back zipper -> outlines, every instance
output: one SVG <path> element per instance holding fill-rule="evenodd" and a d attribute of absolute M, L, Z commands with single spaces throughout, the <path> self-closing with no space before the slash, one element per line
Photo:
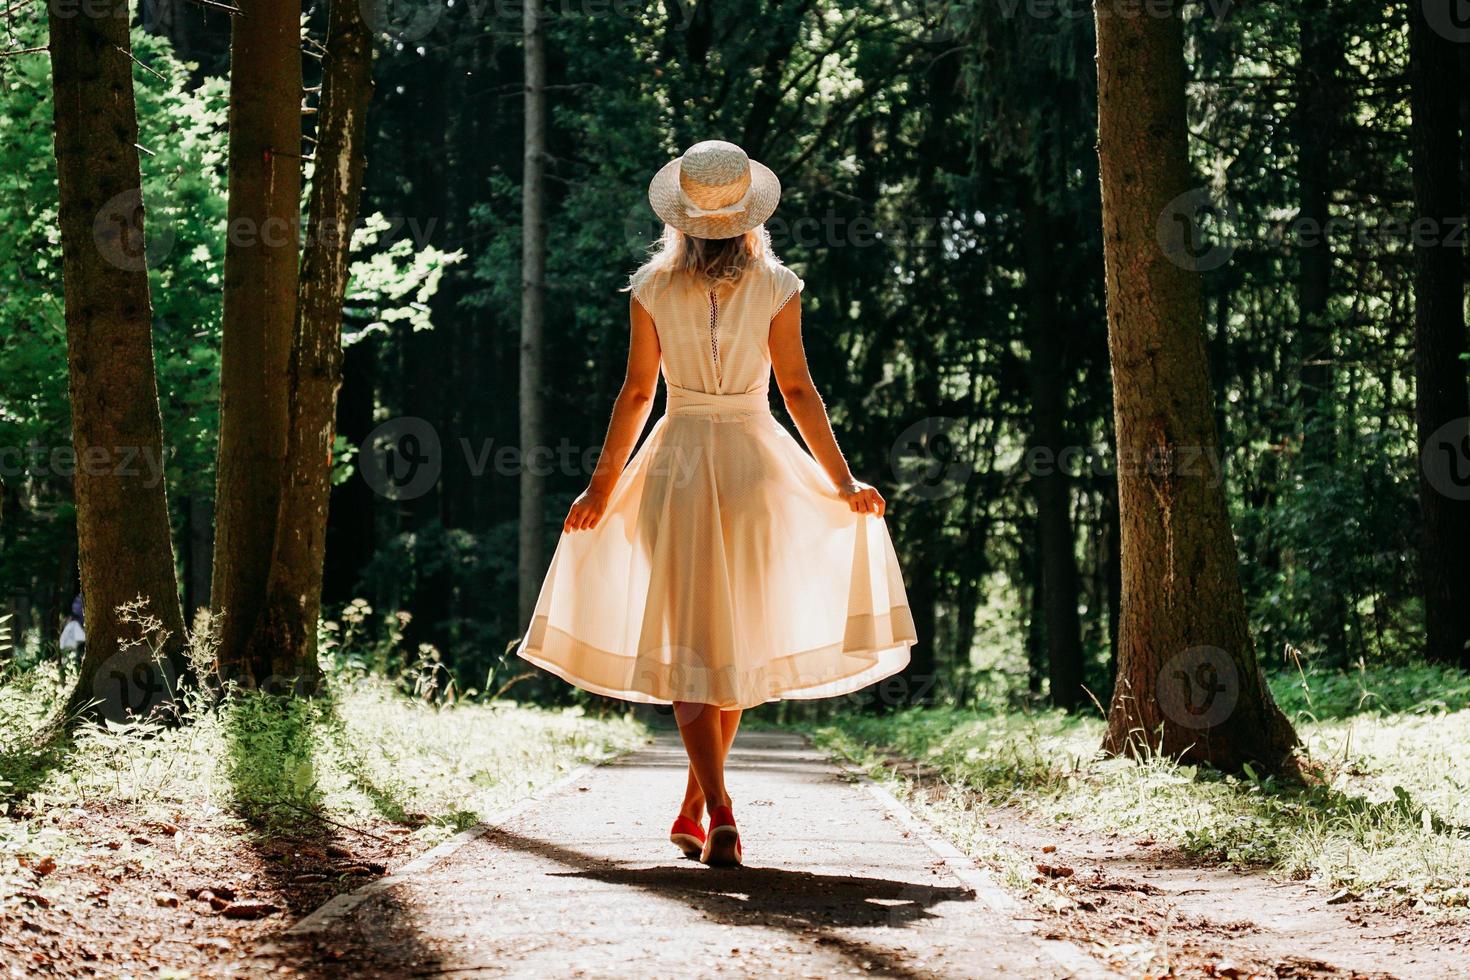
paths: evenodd
<path fill-rule="evenodd" d="M 712 359 L 717 387 L 722 383 L 719 347 L 717 335 L 717 325 L 719 308 L 717 292 L 714 288 L 709 291 L 710 307 L 709 329 Z"/>

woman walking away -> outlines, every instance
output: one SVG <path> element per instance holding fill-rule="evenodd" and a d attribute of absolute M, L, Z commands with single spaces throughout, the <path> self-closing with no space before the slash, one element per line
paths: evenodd
<path fill-rule="evenodd" d="M 732 143 L 706 140 L 662 168 L 650 183 L 649 200 L 666 227 L 655 253 L 631 278 L 631 340 L 627 371 L 595 473 L 570 510 L 518 655 L 591 692 L 636 702 L 672 704 L 690 764 L 683 803 L 670 835 L 680 850 L 711 865 L 741 864 L 742 850 L 723 771 L 743 710 L 772 700 L 826 698 L 850 693 L 903 669 L 917 636 L 878 490 L 853 478 L 809 373 L 800 335 L 800 278 L 774 256 L 764 223 L 775 211 L 781 188 L 776 176 Z M 649 414 L 661 368 L 667 387 L 667 407 L 635 457 L 628 459 Z M 768 394 L 772 371 L 786 406 L 811 454 L 804 451 L 772 414 Z"/>

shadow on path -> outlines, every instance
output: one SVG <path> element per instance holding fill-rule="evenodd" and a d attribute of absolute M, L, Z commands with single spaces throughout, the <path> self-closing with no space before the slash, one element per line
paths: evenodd
<path fill-rule="evenodd" d="M 831 875 L 767 867 L 709 868 L 695 861 L 673 866 L 633 867 L 496 827 L 485 834 L 485 842 L 529 852 L 575 869 L 548 873 L 554 877 L 580 878 L 640 889 L 682 906 L 692 906 L 721 924 L 782 929 L 802 940 L 828 946 L 861 967 L 892 976 L 922 976 L 895 958 L 889 949 L 864 941 L 834 934 L 831 930 L 861 928 L 900 928 L 939 918 L 930 909 L 943 902 L 975 901 L 976 893 L 963 886 L 929 886 L 911 882 L 852 875 Z"/>

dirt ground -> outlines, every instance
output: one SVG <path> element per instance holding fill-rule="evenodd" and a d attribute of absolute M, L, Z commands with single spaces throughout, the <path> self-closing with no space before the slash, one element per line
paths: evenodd
<path fill-rule="evenodd" d="M 1470 973 L 1470 931 L 1461 924 L 1436 924 L 1411 911 L 1390 914 L 1365 907 L 1352 894 L 1324 894 L 1302 882 L 1202 865 L 1152 839 L 1126 839 L 1118 835 L 1087 833 L 1071 827 L 1042 827 L 1010 808 L 986 808 L 983 818 L 987 835 L 1023 853 L 1034 869 L 1038 892 L 1027 901 L 1044 924 L 1047 934 L 1069 939 L 1125 976 L 1308 978 L 1451 978 Z M 949 791 L 935 788 L 931 801 Z"/>
<path fill-rule="evenodd" d="M 362 828 L 366 834 L 328 827 L 324 833 L 255 844 L 222 814 L 182 815 L 166 823 L 139 824 L 135 814 L 124 809 L 76 808 L 54 813 L 52 826 L 72 837 L 91 841 L 83 851 L 63 850 L 58 857 L 21 862 L 15 855 L 2 855 L 5 899 L 0 905 L 0 977 L 96 977 L 151 976 L 170 969 L 179 975 L 195 975 L 247 949 L 340 892 L 349 891 L 424 850 L 409 828 L 384 823 Z"/>

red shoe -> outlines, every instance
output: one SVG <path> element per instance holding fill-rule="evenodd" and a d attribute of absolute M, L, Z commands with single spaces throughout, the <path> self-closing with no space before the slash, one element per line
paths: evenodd
<path fill-rule="evenodd" d="M 696 859 L 700 858 L 706 838 L 705 832 L 699 823 L 689 818 L 680 815 L 675 820 L 670 833 L 670 841 L 678 847 L 687 858 Z"/>
<path fill-rule="evenodd" d="M 738 866 L 742 864 L 743 855 L 739 836 L 731 808 L 726 806 L 716 806 L 711 812 L 710 829 L 699 860 L 711 866 Z"/>

